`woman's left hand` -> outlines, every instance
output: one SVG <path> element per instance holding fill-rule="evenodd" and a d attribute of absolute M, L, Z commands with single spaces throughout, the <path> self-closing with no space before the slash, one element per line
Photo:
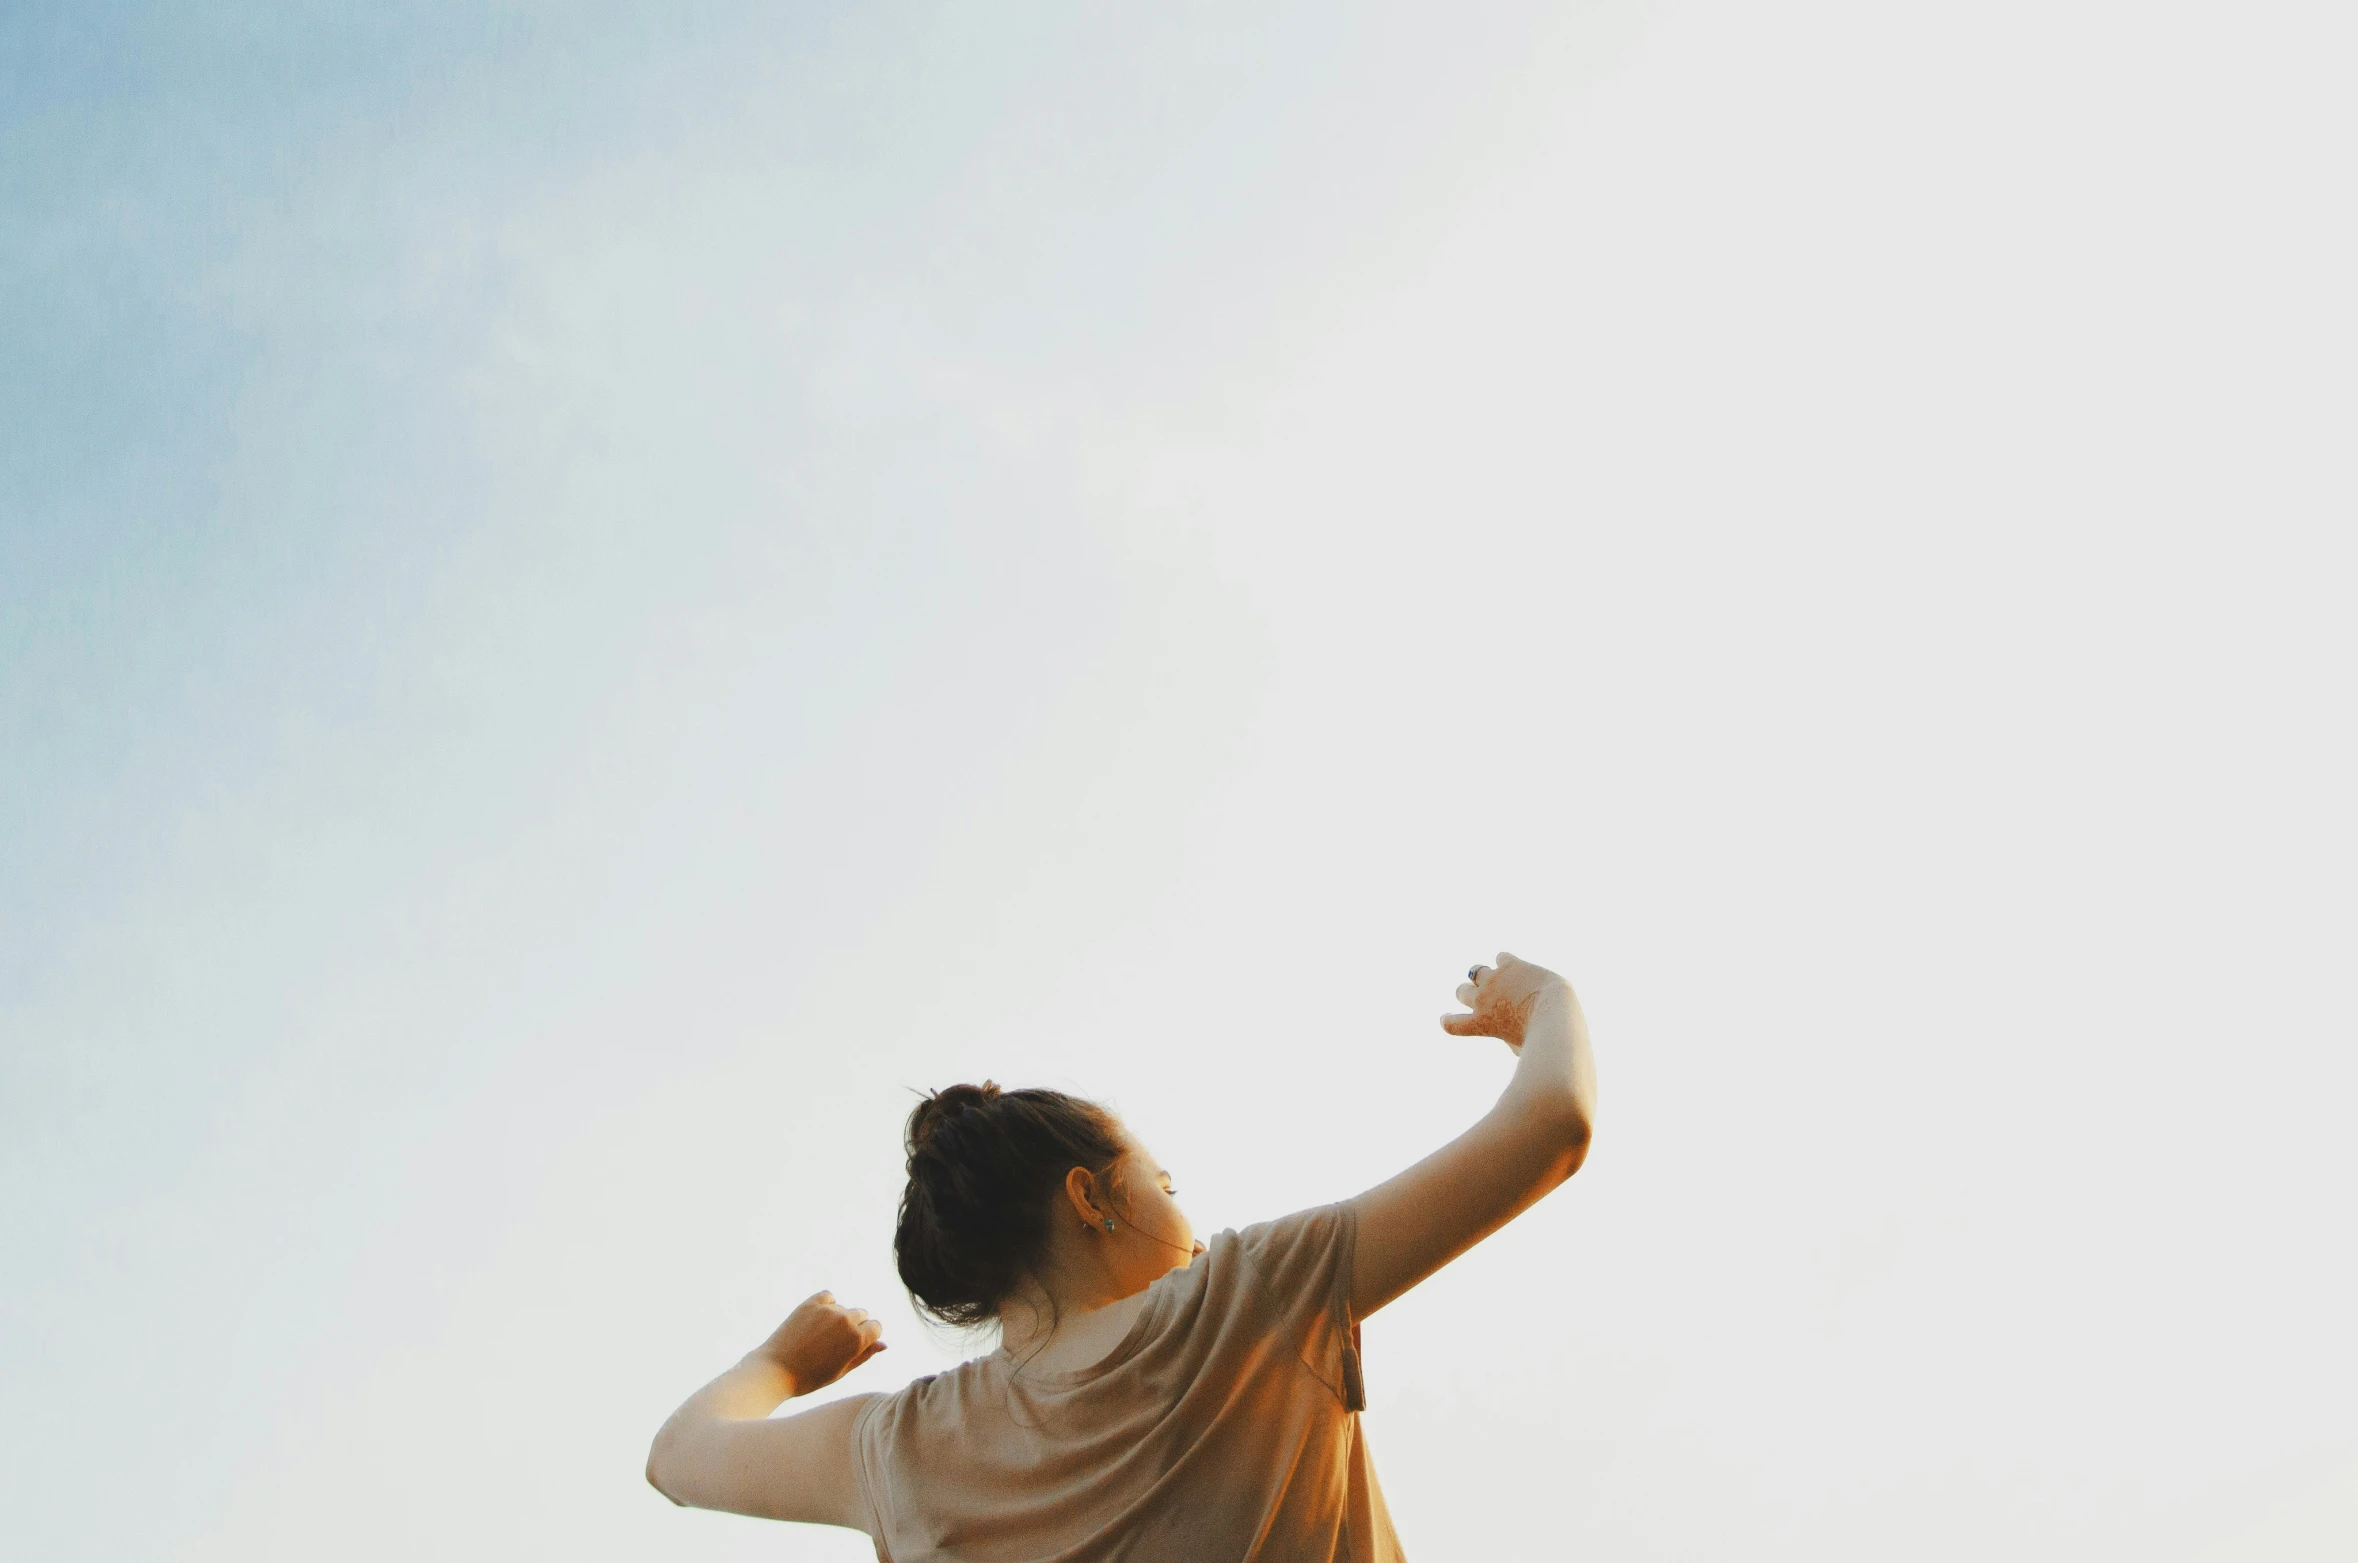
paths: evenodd
<path fill-rule="evenodd" d="M 779 1365 L 792 1381 L 791 1395 L 802 1396 L 831 1384 L 884 1349 L 881 1324 L 863 1310 L 838 1306 L 830 1292 L 820 1291 L 799 1305 L 755 1353 Z"/>

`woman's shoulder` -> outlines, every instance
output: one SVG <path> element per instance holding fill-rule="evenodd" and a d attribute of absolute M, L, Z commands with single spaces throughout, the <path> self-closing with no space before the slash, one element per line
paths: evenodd
<path fill-rule="evenodd" d="M 987 1385 L 1004 1381 L 1006 1352 L 992 1348 L 937 1372 L 915 1378 L 887 1399 L 904 1397 L 917 1402 L 946 1400 L 970 1396 Z"/>
<path fill-rule="evenodd" d="M 1356 1230 L 1356 1208 L 1350 1201 L 1305 1208 L 1271 1220 L 1223 1232 L 1207 1243 L 1207 1260 L 1219 1254 L 1223 1268 L 1246 1269 L 1265 1274 L 1304 1267 L 1322 1267 L 1339 1255 L 1347 1258 Z"/>
<path fill-rule="evenodd" d="M 1005 1377 L 1001 1353 L 992 1350 L 939 1371 L 916 1377 L 898 1388 L 873 1394 L 859 1412 L 854 1425 L 854 1437 L 866 1437 L 872 1431 L 888 1436 L 892 1427 L 960 1419 L 977 1405 L 1005 1398 Z"/>

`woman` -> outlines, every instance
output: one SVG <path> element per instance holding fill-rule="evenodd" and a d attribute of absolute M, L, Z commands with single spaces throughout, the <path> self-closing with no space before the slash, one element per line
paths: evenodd
<path fill-rule="evenodd" d="M 1355 1198 L 1198 1243 L 1154 1157 L 1101 1108 L 1057 1093 L 956 1085 L 918 1105 L 908 1125 L 908 1174 L 895 1243 L 900 1274 L 921 1307 L 947 1323 L 999 1325 L 1000 1349 L 890 1394 L 852 1396 L 785 1419 L 768 1416 L 785 1399 L 819 1390 L 885 1348 L 879 1322 L 821 1292 L 801 1304 L 766 1342 L 683 1404 L 655 1437 L 648 1480 L 675 1503 L 865 1530 L 887 1563 L 1120 1560 L 1394 1560 L 1401 1556 L 1360 1431 L 1359 1323 L 1517 1215 L 1578 1170 L 1589 1144 L 1595 1084 L 1584 1019 L 1571 988 L 1553 973 L 1503 953 L 1456 990 L 1470 1012 L 1442 1017 L 1451 1034 L 1502 1038 L 1519 1057 L 1507 1091 L 1476 1125 L 1413 1167 Z"/>

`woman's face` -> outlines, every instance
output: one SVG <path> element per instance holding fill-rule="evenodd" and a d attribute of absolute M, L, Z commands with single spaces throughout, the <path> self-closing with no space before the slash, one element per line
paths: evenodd
<path fill-rule="evenodd" d="M 1135 1243 L 1142 1272 L 1152 1263 L 1154 1276 L 1189 1265 L 1205 1246 L 1195 1241 L 1192 1226 L 1176 1198 L 1176 1187 L 1172 1176 L 1143 1144 L 1125 1130 L 1122 1136 L 1128 1149 L 1115 1169 L 1118 1189 L 1130 1214 L 1128 1235 Z"/>

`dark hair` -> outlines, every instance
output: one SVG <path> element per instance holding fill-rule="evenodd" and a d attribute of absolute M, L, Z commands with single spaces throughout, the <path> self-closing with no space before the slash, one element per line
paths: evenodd
<path fill-rule="evenodd" d="M 942 1322 L 965 1327 L 996 1318 L 1003 1303 L 1046 1252 L 1054 1194 L 1075 1165 L 1101 1175 L 1125 1153 L 1118 1122 L 1102 1106 L 1045 1088 L 1005 1091 L 987 1081 L 950 1086 L 927 1097 L 912 1112 L 906 1128 L 907 1176 L 893 1244 L 899 1274 L 921 1309 Z"/>

